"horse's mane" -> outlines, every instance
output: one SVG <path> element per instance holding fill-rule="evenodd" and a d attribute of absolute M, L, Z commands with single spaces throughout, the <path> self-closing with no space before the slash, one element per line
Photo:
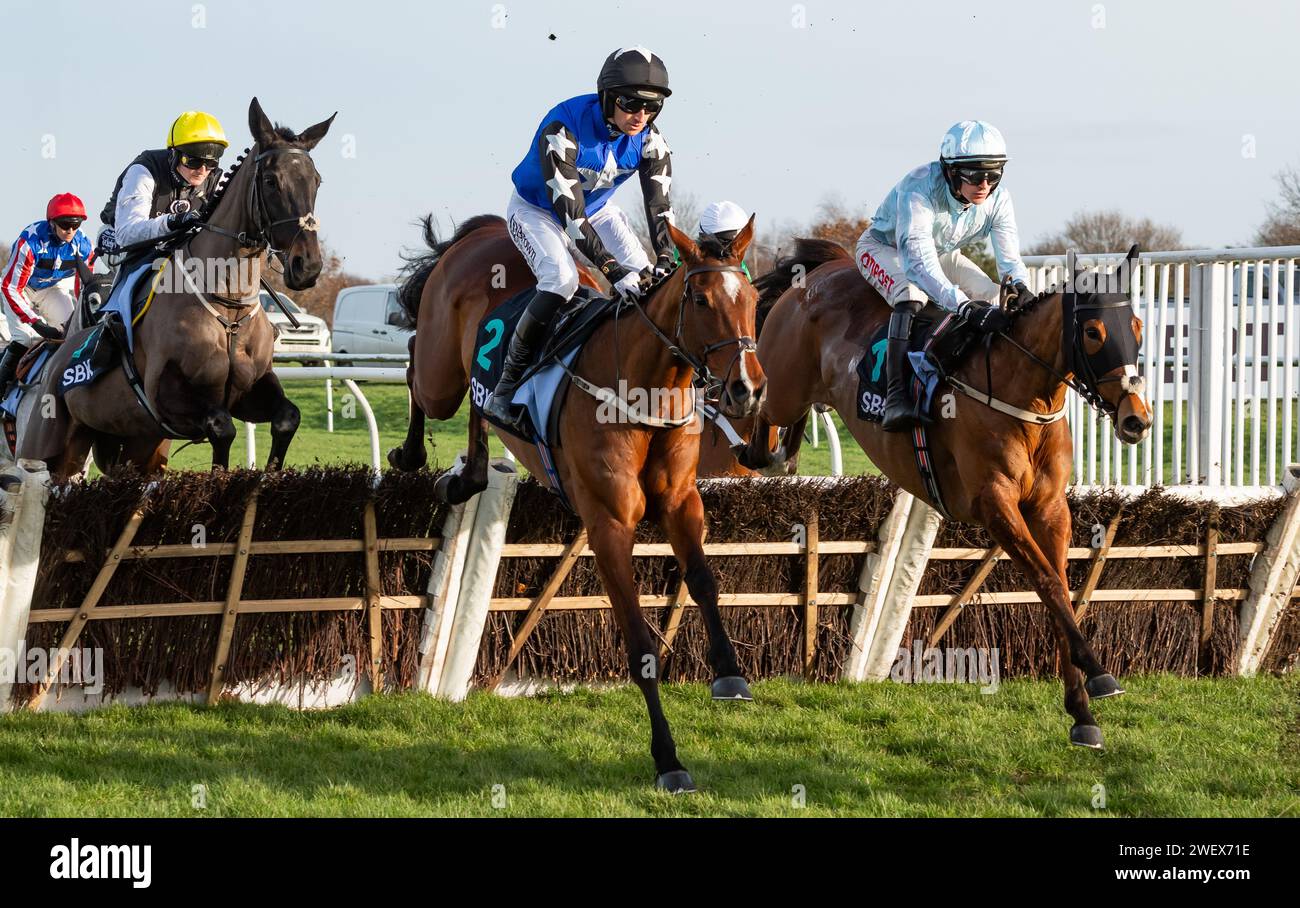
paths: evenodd
<path fill-rule="evenodd" d="M 850 253 L 834 241 L 807 237 L 798 237 L 791 253 L 778 259 L 772 269 L 755 280 L 754 285 L 759 292 L 758 308 L 760 323 L 775 302 L 792 286 L 796 268 L 802 267 L 804 274 L 825 263 L 840 260 L 851 260 Z"/>
<path fill-rule="evenodd" d="M 401 254 L 405 263 L 400 270 L 398 280 L 398 298 L 409 317 L 411 325 L 416 324 L 420 300 L 425 283 L 445 252 L 453 245 L 480 228 L 492 226 L 505 227 L 505 219 L 496 214 L 482 214 L 474 216 L 460 224 L 449 239 L 439 241 L 433 221 L 433 216 L 430 212 L 419 220 L 427 251 L 418 251 L 412 254 Z"/>
<path fill-rule="evenodd" d="M 246 148 L 239 154 L 234 163 L 223 175 L 218 185 L 211 195 L 204 204 L 200 212 L 202 219 L 206 222 L 215 211 L 217 205 L 229 186 L 233 178 L 247 158 L 251 150 L 251 146 Z"/>

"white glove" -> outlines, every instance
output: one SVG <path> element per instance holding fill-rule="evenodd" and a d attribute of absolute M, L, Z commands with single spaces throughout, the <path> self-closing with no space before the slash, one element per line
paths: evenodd
<path fill-rule="evenodd" d="M 640 276 L 638 272 L 630 272 L 616 282 L 613 286 L 614 292 L 625 299 L 632 299 L 637 298 L 641 295 Z"/>

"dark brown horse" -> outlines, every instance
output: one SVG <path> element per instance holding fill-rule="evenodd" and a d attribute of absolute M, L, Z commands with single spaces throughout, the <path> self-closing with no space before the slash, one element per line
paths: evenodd
<path fill-rule="evenodd" d="M 212 467 L 227 468 L 237 420 L 271 423 L 272 444 L 267 469 L 280 467 L 299 422 L 299 411 L 287 398 L 272 369 L 274 331 L 259 302 L 261 260 L 269 246 L 283 264 L 285 284 L 293 290 L 312 287 L 322 267 L 314 208 L 320 178 L 309 152 L 326 134 L 333 116 L 299 134 L 270 122 L 255 98 L 249 108 L 249 126 L 256 143 L 228 177 L 201 230 L 142 279 L 159 281 L 147 312 L 134 327 L 134 358 L 152 414 L 137 398 L 120 367 L 94 383 L 55 393 L 61 377 L 90 331 L 73 322 L 68 339 L 53 353 L 29 399 L 55 401 L 53 412 L 36 405 L 18 425 L 17 456 L 45 460 L 56 479 L 80 472 L 93 445 L 96 463 L 105 471 L 128 461 L 150 473 L 164 467 L 168 438 L 206 439 L 212 446 Z"/>
<path fill-rule="evenodd" d="M 1145 436 L 1151 421 L 1135 366 L 1143 328 L 1125 295 L 1077 291 L 1086 281 L 1072 280 L 1019 309 L 1007 337 L 992 340 L 987 366 L 982 349 L 953 373 L 972 393 L 954 391 L 955 417 L 937 419 L 928 430 L 932 460 L 947 511 L 953 519 L 985 527 L 1035 589 L 1054 620 L 1067 711 L 1076 720 L 1069 737 L 1073 744 L 1100 748 L 1104 739 L 1089 708 L 1089 700 L 1124 693 L 1114 678 L 1101 666 L 1076 624 L 1066 574 L 1072 520 L 1065 493 L 1072 462 L 1071 435 L 1063 419 L 1042 424 L 1034 414 L 1056 414 L 1064 408 L 1068 382 L 1113 417 L 1118 440 L 1135 444 Z M 857 365 L 873 336 L 889 318 L 890 307 L 860 275 L 849 253 L 831 242 L 800 240 L 793 255 L 762 281 L 764 293 L 779 296 L 760 340 L 760 359 L 771 381 L 756 422 L 758 430 L 742 458 L 750 468 L 769 468 L 793 454 L 802 436 L 798 431 L 785 434 L 787 448 L 774 453 L 767 448 L 768 427 L 800 424 L 814 402 L 832 405 L 875 465 L 908 492 L 935 507 L 917 466 L 911 433 L 889 433 L 857 417 Z M 789 289 L 794 273 L 806 274 L 803 287 Z M 1138 252 L 1134 246 L 1127 263 L 1131 266 Z"/>
<path fill-rule="evenodd" d="M 715 699 L 752 699 L 717 608 L 717 584 L 702 549 L 706 518 L 696 484 L 699 438 L 691 417 L 693 383 L 702 376 L 721 375 L 721 405 L 730 415 L 746 416 L 755 409 L 765 383 L 753 340 L 757 291 L 739 275 L 741 260 L 753 236 L 752 219 L 725 255 L 669 228 L 684 263 L 632 310 L 598 328 L 575 361 L 572 372 L 598 387 L 642 389 L 649 400 L 669 401 L 655 416 L 667 425 L 601 417 L 601 403 L 575 385 L 570 387 L 559 425 L 555 464 L 561 486 L 582 520 L 626 647 L 630 673 L 649 709 L 657 787 L 676 792 L 695 790 L 693 781 L 680 762 L 658 695 L 658 651 L 642 613 L 631 557 L 636 527 L 644 518 L 658 523 L 669 541 L 707 629 Z M 430 252 L 414 262 L 400 294 L 417 326 L 408 377 L 412 395 L 411 419 L 405 444 L 388 454 L 392 466 L 414 470 L 425 464 L 424 418 L 448 419 L 458 411 L 468 389 L 477 328 L 485 313 L 535 281 L 500 217 L 484 215 L 466 221 L 449 241 L 440 244 L 424 222 Z M 439 492 L 450 502 L 464 501 L 487 485 L 488 449 L 485 422 L 475 412 L 469 423 L 469 460 L 461 472 L 440 479 Z M 536 478 L 546 479 L 537 449 L 517 436 L 497 430 L 504 443 Z M 494 280 L 504 264 L 505 281 Z"/>

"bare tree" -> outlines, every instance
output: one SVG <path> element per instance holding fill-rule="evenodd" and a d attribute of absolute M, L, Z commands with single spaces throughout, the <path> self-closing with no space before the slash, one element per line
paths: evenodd
<path fill-rule="evenodd" d="M 1180 229 L 1172 226 L 1155 224 L 1150 218 L 1132 218 L 1115 209 L 1092 212 L 1080 211 L 1067 220 L 1061 231 L 1030 245 L 1023 250 L 1025 255 L 1062 254 L 1072 249 L 1082 253 L 1126 252 L 1135 242 L 1146 251 L 1185 249 Z"/>
<path fill-rule="evenodd" d="M 1292 166 L 1288 166 L 1278 173 L 1275 178 L 1277 183 L 1279 200 L 1267 206 L 1267 217 L 1255 234 L 1255 244 L 1263 246 L 1286 245 L 1300 245 L 1300 170 Z"/>

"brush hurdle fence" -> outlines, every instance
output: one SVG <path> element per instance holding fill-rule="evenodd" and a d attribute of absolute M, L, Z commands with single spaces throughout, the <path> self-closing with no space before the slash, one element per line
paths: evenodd
<path fill-rule="evenodd" d="M 227 697 L 308 707 L 340 704 L 374 691 L 414 689 L 458 700 L 474 688 L 519 693 L 543 684 L 625 680 L 626 659 L 580 523 L 534 481 L 520 482 L 511 463 L 497 460 L 485 493 L 454 509 L 436 503 L 433 472 L 376 474 L 362 467 L 275 473 L 171 474 L 155 482 L 117 477 L 51 488 L 41 463 L 22 462 L 0 477 L 0 670 L 0 701 L 10 708 L 75 709 L 115 700 L 181 699 L 211 703 Z M 747 676 L 867 681 L 888 679 L 901 647 L 997 648 L 1003 677 L 1055 675 L 1056 645 L 1045 609 L 982 530 L 950 523 L 881 478 L 707 480 L 700 483 L 711 528 L 705 547 L 719 580 L 721 606 Z M 1103 660 L 1118 674 L 1165 670 L 1190 675 L 1245 675 L 1294 668 L 1300 648 L 1300 468 L 1292 467 L 1273 494 L 1207 494 L 1207 490 L 1072 491 L 1074 526 L 1069 573 L 1076 614 Z M 632 551 L 643 610 L 660 639 L 661 675 L 671 681 L 709 678 L 704 630 L 665 539 L 644 526 Z M 89 676 L 94 651 L 103 659 L 97 681 Z"/>

